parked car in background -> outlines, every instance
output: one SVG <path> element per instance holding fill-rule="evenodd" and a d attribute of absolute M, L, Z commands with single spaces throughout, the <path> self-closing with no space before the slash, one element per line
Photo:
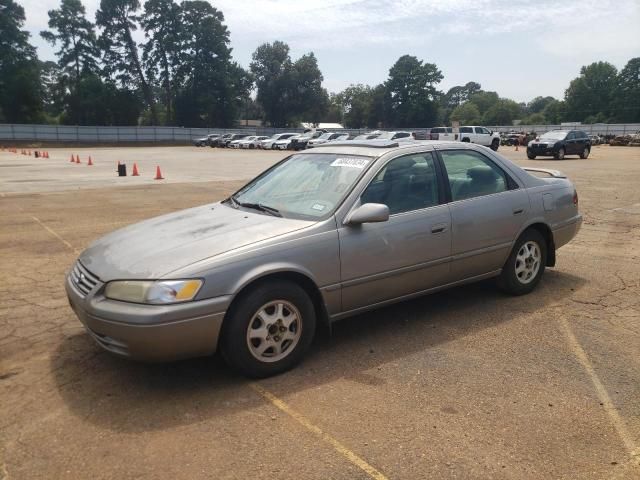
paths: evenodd
<path fill-rule="evenodd" d="M 232 140 L 228 143 L 227 148 L 232 148 L 237 149 L 241 148 L 241 147 L 240 143 L 245 141 L 248 139 L 252 139 L 256 137 L 254 136 L 248 136 L 243 138 Z"/>
<path fill-rule="evenodd" d="M 602 138 L 598 135 L 590 135 L 589 137 L 591 141 L 591 145 L 600 145 L 602 142 Z"/>
<path fill-rule="evenodd" d="M 561 160 L 567 155 L 579 155 L 580 158 L 585 159 L 589 157 L 591 146 L 591 141 L 588 135 L 584 131 L 576 130 L 553 130 L 546 133 L 528 143 L 527 150 L 527 158 L 534 159 L 538 156 L 552 156 L 556 159 Z"/>
<path fill-rule="evenodd" d="M 524 169 L 484 147 L 456 142 L 387 142 L 373 140 L 370 146 L 328 143 L 309 152 L 294 154 L 268 169 L 224 201 L 175 212 L 131 225 L 100 238 L 80 254 L 64 281 L 70 306 L 98 346 L 121 357 L 161 362 L 211 354 L 220 348 L 223 358 L 234 368 L 249 377 L 264 377 L 284 372 L 299 363 L 311 345 L 317 327 L 376 308 L 470 282 L 496 277 L 499 288 L 513 295 L 529 294 L 539 284 L 547 267 L 554 267 L 558 249 L 575 237 L 582 223 L 575 186 L 564 175 L 552 170 Z"/>
<path fill-rule="evenodd" d="M 287 138 L 283 138 L 276 141 L 273 145 L 273 149 L 284 150 L 289 150 L 293 149 L 293 144 L 291 143 L 302 137 L 302 134 L 298 134 Z"/>
<path fill-rule="evenodd" d="M 220 136 L 210 141 L 210 147 L 213 147 L 212 148 L 221 146 L 229 139 L 235 134 L 231 133 L 228 133 Z"/>
<path fill-rule="evenodd" d="M 307 148 L 312 148 L 328 142 L 334 140 L 348 140 L 349 134 L 344 133 L 340 132 L 328 132 L 319 136 L 318 138 L 310 139 L 307 144 Z"/>
<path fill-rule="evenodd" d="M 375 132 L 364 133 L 366 134 L 361 134 L 353 138 L 353 140 L 371 140 L 376 138 L 381 135 L 382 132 L 378 131 L 373 131 Z"/>
<path fill-rule="evenodd" d="M 260 147 L 258 146 L 262 144 L 260 143 L 270 137 L 264 136 L 252 136 L 242 140 L 239 142 L 240 148 L 245 149 L 255 149 Z"/>
<path fill-rule="evenodd" d="M 275 148 L 274 145 L 278 140 L 286 140 L 299 134 L 293 133 L 279 133 L 271 136 L 261 142 L 259 148 L 266 149 L 271 149 Z"/>
<path fill-rule="evenodd" d="M 456 130 L 455 132 L 453 127 L 435 127 L 430 130 L 429 135 L 431 140 L 453 141 L 458 140 L 458 135 Z"/>
<path fill-rule="evenodd" d="M 193 144 L 197 147 L 199 147 L 210 146 L 212 142 L 221 136 L 220 134 L 210 134 L 208 135 L 203 137 L 197 138 L 193 140 Z"/>
<path fill-rule="evenodd" d="M 314 139 L 318 138 L 328 132 L 323 129 L 308 129 L 302 134 L 298 136 L 293 138 L 291 142 L 291 149 L 296 151 L 303 150 L 308 147 L 308 142 Z"/>
<path fill-rule="evenodd" d="M 230 143 L 247 137 L 249 135 L 245 134 L 230 134 L 232 135 L 223 141 L 219 142 L 219 146 L 224 147 L 229 147 Z"/>
<path fill-rule="evenodd" d="M 403 131 L 384 131 L 375 139 L 380 140 L 413 140 L 411 132 Z"/>
<path fill-rule="evenodd" d="M 430 134 L 431 133 L 426 130 L 421 130 L 417 131 L 413 131 L 412 134 L 413 139 L 418 140 L 430 140 Z"/>
<path fill-rule="evenodd" d="M 495 151 L 497 151 L 500 145 L 500 134 L 481 126 L 461 126 L 458 130 L 460 141 L 482 145 L 490 148 Z"/>

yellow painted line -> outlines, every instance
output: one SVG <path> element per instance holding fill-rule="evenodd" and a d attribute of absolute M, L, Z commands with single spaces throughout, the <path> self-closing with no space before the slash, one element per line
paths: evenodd
<path fill-rule="evenodd" d="M 326 442 L 353 464 L 357 466 L 375 480 L 387 480 L 387 477 L 360 457 L 355 453 L 337 440 L 312 423 L 301 414 L 294 410 L 287 404 L 273 394 L 257 384 L 248 384 L 252 389 L 274 406 L 291 417 L 308 430 Z"/>
<path fill-rule="evenodd" d="M 576 338 L 567 320 L 560 314 L 560 322 L 565 333 L 568 342 L 574 354 L 589 376 L 600 400 L 614 427 L 630 456 L 635 458 L 640 453 L 640 449 L 636 449 L 634 440 L 621 416 L 612 401 L 606 389 L 600 380 L 593 367 L 586 353 Z"/>
<path fill-rule="evenodd" d="M 52 229 L 43 223 L 41 220 L 34 216 L 31 218 L 46 230 L 53 236 L 59 240 L 73 252 L 77 254 L 80 254 L 79 250 L 75 249 L 71 244 Z"/>

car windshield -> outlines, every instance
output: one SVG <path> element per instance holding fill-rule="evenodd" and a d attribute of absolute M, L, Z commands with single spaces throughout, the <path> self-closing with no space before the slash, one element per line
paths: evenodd
<path fill-rule="evenodd" d="M 562 140 L 567 136 L 568 132 L 564 131 L 551 131 L 544 134 L 540 137 L 541 139 L 550 140 Z"/>
<path fill-rule="evenodd" d="M 322 135 L 317 138 L 319 139 L 329 139 L 332 134 L 329 133 L 326 133 L 322 134 Z"/>
<path fill-rule="evenodd" d="M 322 153 L 321 154 L 301 153 L 292 156 L 268 170 L 241 189 L 233 198 L 239 204 L 251 204 L 278 210 L 281 216 L 308 219 L 318 219 L 330 216 L 373 160 L 371 157 Z"/>

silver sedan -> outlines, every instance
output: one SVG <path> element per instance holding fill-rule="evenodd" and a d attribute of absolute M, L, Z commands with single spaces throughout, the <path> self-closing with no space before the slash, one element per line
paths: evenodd
<path fill-rule="evenodd" d="M 299 362 L 311 344 L 318 323 L 330 323 L 358 313 L 456 285 L 495 277 L 500 288 L 515 296 L 533 291 L 547 267 L 555 266 L 557 249 L 573 239 L 582 224 L 575 187 L 564 175 L 554 170 L 527 171 L 485 147 L 461 143 L 371 141 L 333 144 L 294 154 L 273 166 L 224 201 L 161 216 L 118 230 L 94 242 L 79 258 L 67 276 L 66 287 L 71 306 L 94 340 L 103 348 L 118 355 L 151 361 L 166 361 L 221 352 L 229 364 L 247 376 L 262 377 L 284 372 Z"/>

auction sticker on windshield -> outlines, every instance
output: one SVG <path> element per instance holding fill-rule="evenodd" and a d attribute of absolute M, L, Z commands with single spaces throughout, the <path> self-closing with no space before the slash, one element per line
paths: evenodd
<path fill-rule="evenodd" d="M 331 166 L 338 167 L 348 167 L 362 169 L 366 167 L 370 161 L 369 159 L 350 157 L 344 157 L 342 158 L 338 158 L 331 163 Z"/>

